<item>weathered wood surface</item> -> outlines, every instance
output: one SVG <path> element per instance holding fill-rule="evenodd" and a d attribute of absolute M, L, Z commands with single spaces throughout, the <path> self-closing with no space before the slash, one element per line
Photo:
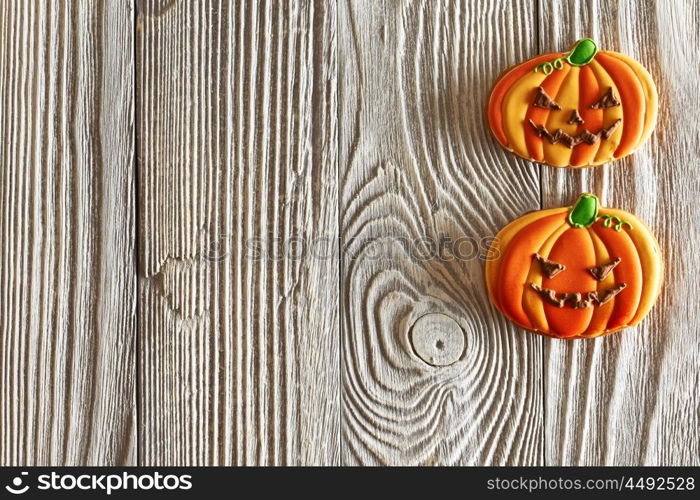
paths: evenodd
<path fill-rule="evenodd" d="M 133 2 L 13 2 L 0 6 L 0 126 L 2 130 L 0 184 L 0 464 L 528 464 L 700 464 L 700 344 L 696 301 L 700 258 L 698 156 L 700 149 L 697 76 L 700 11 L 694 2 L 450 0 L 338 0 L 203 2 L 140 0 Z M 488 241 L 506 222 L 528 210 L 568 204 L 582 191 L 598 192 L 604 203 L 635 212 L 652 227 L 666 253 L 666 285 L 655 309 L 639 327 L 601 340 L 567 342 L 537 337 L 512 326 L 487 302 L 482 261 Z M 533 165 L 503 151 L 488 135 L 483 112 L 491 85 L 502 70 L 537 53 L 565 48 L 582 35 L 639 59 L 653 74 L 660 91 L 659 124 L 649 143 L 627 159 L 608 166 L 574 172 Z"/>
<path fill-rule="evenodd" d="M 139 194 L 139 368 L 139 457 L 142 464 L 338 464 L 340 449 L 338 274 L 337 256 L 313 257 L 337 246 L 337 168 L 335 4 L 321 1 L 277 2 L 140 2 L 137 29 L 137 139 Z"/>
<path fill-rule="evenodd" d="M 133 65 L 132 10 L 122 2 L 2 2 L 0 11 L 0 236 L 0 465 L 134 464 L 136 460 L 135 361 L 135 301 L 133 156 Z"/>

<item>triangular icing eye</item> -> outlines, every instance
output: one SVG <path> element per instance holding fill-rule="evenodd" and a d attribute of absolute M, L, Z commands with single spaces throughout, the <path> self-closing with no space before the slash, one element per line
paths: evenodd
<path fill-rule="evenodd" d="M 613 107 L 620 106 L 621 102 L 619 100 L 615 95 L 612 87 L 609 87 L 605 94 L 597 101 L 590 106 L 590 109 L 605 109 Z"/>
<path fill-rule="evenodd" d="M 554 277 L 566 269 L 566 267 L 562 264 L 551 261 L 535 253 L 534 258 L 539 262 L 542 272 L 546 277 L 550 279 Z"/>
<path fill-rule="evenodd" d="M 559 110 L 561 109 L 560 105 L 555 102 L 546 92 L 541 86 L 538 86 L 533 106 L 553 110 Z"/>
<path fill-rule="evenodd" d="M 589 267 L 589 272 L 599 281 L 603 281 L 621 261 L 621 258 L 618 257 L 613 261 L 607 264 L 590 268 Z"/>

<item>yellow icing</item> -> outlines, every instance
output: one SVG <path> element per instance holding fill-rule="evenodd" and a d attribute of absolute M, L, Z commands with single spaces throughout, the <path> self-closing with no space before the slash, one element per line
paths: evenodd
<path fill-rule="evenodd" d="M 638 144 L 635 149 L 644 143 L 648 138 L 654 129 L 656 121 L 658 109 L 658 95 L 656 87 L 651 76 L 643 66 L 633 59 L 625 55 L 614 52 L 608 52 L 612 55 L 623 61 L 630 67 L 637 77 L 642 88 L 646 103 L 644 125 Z"/>
<path fill-rule="evenodd" d="M 607 162 L 613 159 L 613 155 L 620 142 L 624 125 L 623 121 L 608 139 L 601 139 L 599 148 L 592 163 L 595 165 Z M 604 68 L 594 60 L 589 64 L 598 81 L 601 95 L 606 92 L 609 87 L 612 87 L 616 96 L 620 97 L 620 92 L 610 76 Z M 603 110 L 604 115 L 603 120 L 603 127 L 607 127 L 615 121 L 623 118 L 623 110 L 624 102 L 621 105 L 608 108 Z M 592 130 L 591 133 L 597 133 L 597 130 Z"/>
<path fill-rule="evenodd" d="M 542 84 L 546 77 L 543 73 L 531 71 L 527 73 L 514 84 L 507 94 L 502 103 L 504 132 L 508 140 L 508 147 L 517 154 L 525 158 L 530 158 L 525 140 L 524 127 L 530 125 L 525 123 L 525 118 L 529 107 L 534 96 L 534 89 Z"/>

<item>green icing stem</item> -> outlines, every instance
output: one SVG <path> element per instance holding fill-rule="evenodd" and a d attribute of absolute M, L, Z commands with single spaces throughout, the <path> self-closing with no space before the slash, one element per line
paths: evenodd
<path fill-rule="evenodd" d="M 583 66 L 591 62 L 597 53 L 597 47 L 594 41 L 588 38 L 584 38 L 577 42 L 569 53 L 564 57 L 559 57 L 551 61 L 542 63 L 536 66 L 533 70 L 536 72 L 541 70 L 545 75 L 549 75 L 555 70 L 561 70 L 566 62 L 573 66 Z"/>
<path fill-rule="evenodd" d="M 568 222 L 572 227 L 581 228 L 589 227 L 591 225 L 597 220 L 598 212 L 598 199 L 595 195 L 589 194 L 582 194 L 577 201 L 571 210 L 568 215 Z"/>
<path fill-rule="evenodd" d="M 628 225 L 630 231 L 634 229 L 632 224 L 614 215 L 598 214 L 599 201 L 596 195 L 586 193 L 581 195 L 570 211 L 567 218 L 569 224 L 575 228 L 588 228 L 597 221 L 602 220 L 602 226 L 606 228 L 611 228 L 618 232 Z"/>

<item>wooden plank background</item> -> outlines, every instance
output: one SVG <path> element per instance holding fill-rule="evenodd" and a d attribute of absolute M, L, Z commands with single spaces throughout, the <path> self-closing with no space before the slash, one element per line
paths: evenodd
<path fill-rule="evenodd" d="M 128 5 L 114 2 L 2 2 L 0 9 L 0 194 L 0 277 L 0 464 L 63 464 L 67 465 L 133 463 L 136 459 L 136 391 L 134 234 L 135 228 L 133 105 L 133 19 Z"/>
<path fill-rule="evenodd" d="M 348 0 L 193 2 L 166 0 L 53 2 L 4 2 L 0 7 L 0 235 L 0 464 L 176 465 L 305 464 L 478 464 L 567 465 L 700 464 L 700 347 L 697 309 L 700 232 L 694 227 L 700 215 L 698 86 L 700 9 L 694 1 Z M 564 342 L 532 335 L 512 326 L 489 305 L 483 281 L 483 254 L 489 240 L 506 222 L 528 210 L 570 204 L 581 191 L 598 192 L 604 204 L 635 212 L 653 228 L 666 254 L 666 284 L 656 307 L 644 323 L 622 334 L 596 340 Z M 502 70 L 535 54 L 564 49 L 583 35 L 640 60 L 654 76 L 660 95 L 659 124 L 647 145 L 627 159 L 600 168 L 571 171 L 533 165 L 503 151 L 487 134 L 483 112 L 491 85 Z M 462 241 L 470 259 L 446 255 L 440 242 Z"/>
<path fill-rule="evenodd" d="M 304 242 L 337 241 L 337 120 L 335 86 L 335 5 L 321 2 L 251 2 L 178 2 L 162 6 L 150 4 L 140 11 L 137 26 L 137 136 L 139 195 L 139 367 L 139 455 L 144 463 L 164 465 L 185 464 L 321 464 L 338 462 L 340 435 L 337 260 L 300 255 Z"/>

